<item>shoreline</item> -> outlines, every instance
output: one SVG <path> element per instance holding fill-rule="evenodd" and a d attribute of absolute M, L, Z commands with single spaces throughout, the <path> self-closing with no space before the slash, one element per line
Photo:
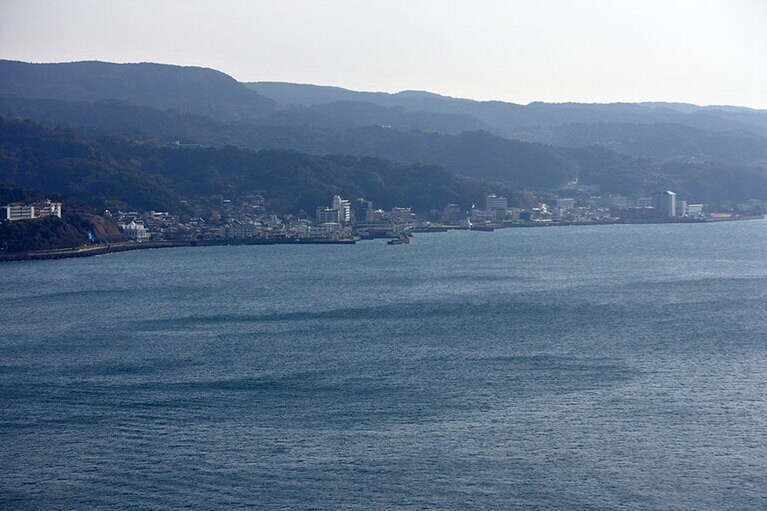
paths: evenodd
<path fill-rule="evenodd" d="M 484 231 L 491 231 L 512 228 L 532 228 L 586 226 L 607 225 L 676 224 L 691 224 L 714 223 L 765 219 L 765 215 L 742 215 L 744 216 L 726 217 L 713 217 L 698 219 L 627 219 L 584 221 L 539 222 L 531 221 L 517 223 L 499 224 L 476 224 L 469 227 L 458 227 L 453 229 L 463 230 Z"/>
<path fill-rule="evenodd" d="M 102 245 L 83 246 L 68 248 L 0 254 L 0 262 L 50 260 L 88 257 L 137 250 L 190 247 L 246 245 L 343 245 L 355 244 L 363 238 L 356 237 L 352 239 L 333 240 L 302 238 L 282 238 L 239 240 L 211 240 L 124 242 Z M 466 230 L 491 232 L 497 229 L 555 227 L 595 225 L 681 224 L 715 223 L 764 219 L 765 215 L 753 215 L 751 216 L 721 217 L 687 220 L 672 220 L 660 219 L 628 221 L 624 220 L 584 222 L 530 222 L 522 224 L 493 224 L 468 227 L 450 226 L 441 226 L 433 228 L 415 228 L 414 233 L 445 232 L 451 230 Z"/>
<path fill-rule="evenodd" d="M 271 239 L 241 240 L 208 240 L 172 241 L 124 242 L 100 245 L 85 246 L 57 249 L 0 254 L 0 262 L 47 260 L 89 257 L 100 255 L 137 250 L 192 247 L 246 245 L 306 245 L 311 244 L 334 245 L 342 245 L 355 244 L 359 238 L 344 240 L 328 240 L 285 238 L 273 238 Z"/>

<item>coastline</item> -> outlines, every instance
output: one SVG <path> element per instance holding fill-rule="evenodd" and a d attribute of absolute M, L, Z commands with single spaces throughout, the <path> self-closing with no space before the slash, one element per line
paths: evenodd
<path fill-rule="evenodd" d="M 517 228 L 557 227 L 607 225 L 627 225 L 650 224 L 686 224 L 715 223 L 764 219 L 766 215 L 742 215 L 740 216 L 712 217 L 689 219 L 685 218 L 675 219 L 666 219 L 662 218 L 654 219 L 617 219 L 613 220 L 542 222 L 530 221 L 519 223 L 500 224 L 474 225 L 470 228 L 462 228 L 479 231 L 491 231 L 496 229 Z"/>
<path fill-rule="evenodd" d="M 357 238 L 345 240 L 329 240 L 286 238 L 273 238 L 269 239 L 241 240 L 208 240 L 174 241 L 125 242 L 110 244 L 74 247 L 68 248 L 0 254 L 0 262 L 46 260 L 87 257 L 136 250 L 189 247 L 241 245 L 305 245 L 309 244 L 340 245 L 355 244 L 358 240 Z"/>
<path fill-rule="evenodd" d="M 362 238 L 356 237 L 352 239 L 336 240 L 301 238 L 278 238 L 231 240 L 154 241 L 142 242 L 125 242 L 110 244 L 85 246 L 57 249 L 0 254 L 0 262 L 48 260 L 87 257 L 136 250 L 189 247 L 243 245 L 307 245 L 311 244 L 332 245 L 345 245 L 354 244 Z M 703 219 L 677 220 L 658 219 L 629 221 L 623 220 L 586 222 L 582 221 L 570 222 L 531 222 L 516 224 L 493 224 L 468 227 L 450 226 L 441 226 L 433 228 L 417 228 L 412 232 L 446 232 L 450 230 L 467 230 L 492 232 L 497 229 L 554 227 L 596 225 L 614 225 L 659 224 L 680 223 L 684 224 L 697 223 L 715 223 L 764 219 L 765 215 L 752 215 L 750 216 L 722 217 L 712 217 Z"/>

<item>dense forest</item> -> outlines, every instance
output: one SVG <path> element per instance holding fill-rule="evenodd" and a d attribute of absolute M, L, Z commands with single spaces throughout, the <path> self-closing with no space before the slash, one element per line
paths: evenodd
<path fill-rule="evenodd" d="M 405 165 L 378 158 L 361 158 L 350 156 L 316 156 L 289 150 L 271 150 L 251 151 L 233 147 L 187 148 L 163 147 L 118 137 L 89 138 L 70 128 L 49 129 L 29 121 L 0 120 L 0 181 L 49 193 L 61 193 L 79 198 L 97 208 L 132 208 L 184 212 L 199 198 L 219 194 L 230 197 L 255 191 L 265 194 L 269 208 L 279 212 L 313 211 L 317 206 L 327 203 L 335 193 L 350 197 L 365 197 L 381 207 L 409 206 L 418 211 L 427 211 L 454 202 L 467 206 L 482 202 L 486 194 L 502 187 L 452 174 L 439 167 L 427 165 Z"/>

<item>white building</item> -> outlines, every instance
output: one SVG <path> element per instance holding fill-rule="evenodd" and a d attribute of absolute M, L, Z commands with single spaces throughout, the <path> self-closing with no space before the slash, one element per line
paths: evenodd
<path fill-rule="evenodd" d="M 316 210 L 316 216 L 315 218 L 316 224 L 333 223 L 339 223 L 345 225 L 351 221 L 351 204 L 349 200 L 343 199 L 338 195 L 335 195 L 332 200 L 331 207 L 318 207 Z"/>
<path fill-rule="evenodd" d="M 25 204 L 17 203 L 4 206 L 0 209 L 0 220 L 13 221 L 33 219 L 55 216 L 61 219 L 61 203 L 46 200 L 32 204 Z"/>
<path fill-rule="evenodd" d="M 123 230 L 127 236 L 138 241 L 144 241 L 149 239 L 150 235 L 143 224 L 134 220 L 127 224 L 121 226 Z"/>
<path fill-rule="evenodd" d="M 351 205 L 349 200 L 342 199 L 338 194 L 333 197 L 331 209 L 339 210 L 339 221 L 344 224 L 349 223 L 351 219 Z"/>
<path fill-rule="evenodd" d="M 224 231 L 226 239 L 246 239 L 257 238 L 260 236 L 262 227 L 263 226 L 251 223 L 245 223 L 237 225 L 227 225 Z"/>
<path fill-rule="evenodd" d="M 686 215 L 692 217 L 699 217 L 703 216 L 704 210 L 704 204 L 687 204 L 686 209 Z"/>
<path fill-rule="evenodd" d="M 676 206 L 676 195 L 673 191 L 668 191 L 656 192 L 654 195 L 655 203 L 654 205 L 663 217 L 674 217 L 677 215 Z"/>

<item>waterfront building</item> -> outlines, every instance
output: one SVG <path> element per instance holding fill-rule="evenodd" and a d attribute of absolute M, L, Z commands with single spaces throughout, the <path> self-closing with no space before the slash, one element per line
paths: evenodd
<path fill-rule="evenodd" d="M 139 241 L 144 241 L 149 239 L 150 235 L 142 222 L 138 222 L 134 220 L 129 223 L 121 226 L 126 235 L 132 239 Z"/>
<path fill-rule="evenodd" d="M 615 208 L 623 210 L 628 208 L 629 206 L 628 198 L 624 196 L 620 195 L 611 195 L 610 198 L 611 206 Z"/>
<path fill-rule="evenodd" d="M 556 200 L 556 207 L 562 212 L 571 210 L 575 208 L 575 199 L 571 198 L 560 198 Z"/>
<path fill-rule="evenodd" d="M 338 195 L 334 195 L 330 207 L 318 207 L 316 210 L 316 224 L 331 223 L 339 223 L 345 225 L 351 222 L 351 204 L 349 200 L 343 199 Z"/>
<path fill-rule="evenodd" d="M 351 205 L 349 200 L 343 199 L 338 195 L 335 195 L 333 198 L 331 208 L 339 211 L 339 220 L 342 224 L 346 224 L 350 222 L 351 218 Z"/>
<path fill-rule="evenodd" d="M 485 210 L 474 207 L 470 212 L 470 218 L 472 223 L 476 223 L 491 222 L 496 220 L 496 212 L 491 210 Z"/>
<path fill-rule="evenodd" d="M 311 237 L 314 238 L 331 239 L 339 237 L 342 227 L 340 223 L 336 222 L 329 222 L 320 224 L 311 228 Z"/>
<path fill-rule="evenodd" d="M 686 204 L 686 215 L 690 217 L 702 217 L 704 212 L 704 204 Z"/>
<path fill-rule="evenodd" d="M 520 215 L 523 210 L 519 208 L 512 207 L 514 208 L 508 208 L 505 212 L 504 220 L 509 221 L 517 221 L 520 219 Z"/>
<path fill-rule="evenodd" d="M 506 197 L 501 197 L 493 194 L 486 197 L 486 210 L 489 211 L 502 210 L 506 210 L 508 206 L 508 201 Z"/>
<path fill-rule="evenodd" d="M 353 202 L 352 207 L 353 212 L 354 216 L 356 222 L 369 222 L 373 220 L 374 212 L 373 203 L 363 198 L 358 198 Z"/>
<path fill-rule="evenodd" d="M 407 224 L 411 222 L 413 217 L 412 213 L 411 208 L 394 207 L 391 211 L 390 216 L 392 221 L 396 224 Z"/>
<path fill-rule="evenodd" d="M 655 206 L 655 199 L 652 197 L 641 197 L 637 199 L 636 203 L 636 207 L 641 208 L 654 208 Z"/>
<path fill-rule="evenodd" d="M 261 234 L 262 227 L 260 225 L 249 223 L 245 223 L 243 224 L 227 225 L 224 231 L 224 237 L 228 239 L 247 239 L 258 238 Z"/>
<path fill-rule="evenodd" d="M 645 222 L 650 221 L 661 221 L 655 207 L 631 207 L 621 212 L 621 218 L 625 221 Z"/>
<path fill-rule="evenodd" d="M 340 211 L 338 209 L 318 207 L 316 211 L 316 222 L 318 225 L 328 223 L 340 223 L 341 219 Z"/>
<path fill-rule="evenodd" d="M 666 190 L 654 193 L 654 206 L 662 217 L 670 218 L 676 216 L 676 195 L 674 192 Z"/>
<path fill-rule="evenodd" d="M 311 235 L 312 226 L 310 221 L 305 219 L 294 219 L 296 218 L 290 220 L 289 227 L 288 227 L 290 232 L 294 237 L 301 238 L 309 238 Z"/>
<path fill-rule="evenodd" d="M 460 221 L 466 218 L 466 213 L 458 204 L 451 203 L 446 205 L 442 213 L 442 220 L 447 223 L 455 223 Z"/>

